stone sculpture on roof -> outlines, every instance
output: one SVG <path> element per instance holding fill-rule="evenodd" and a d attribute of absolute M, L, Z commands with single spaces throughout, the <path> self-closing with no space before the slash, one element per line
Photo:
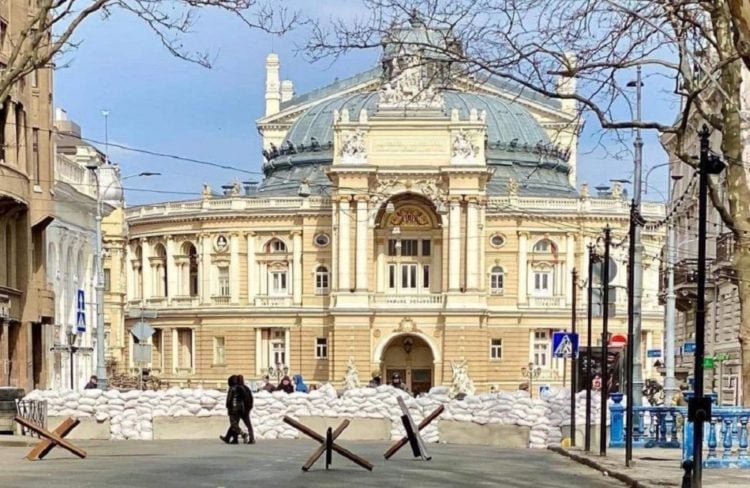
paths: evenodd
<path fill-rule="evenodd" d="M 470 135 L 464 131 L 461 131 L 454 136 L 452 150 L 452 162 L 460 162 L 464 163 L 469 162 L 475 162 L 478 154 L 478 148 L 472 143 Z"/>
<path fill-rule="evenodd" d="M 345 164 L 359 164 L 366 163 L 367 159 L 365 140 L 365 133 L 359 130 L 344 133 L 342 139 L 341 158 L 341 162 Z"/>

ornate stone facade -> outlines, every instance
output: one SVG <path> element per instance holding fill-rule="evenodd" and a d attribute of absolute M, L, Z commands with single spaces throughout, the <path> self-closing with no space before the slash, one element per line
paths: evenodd
<path fill-rule="evenodd" d="M 386 381 L 398 371 L 411 391 L 422 392 L 435 385 L 451 385 L 453 362 L 462 366 L 479 392 L 492 386 L 515 388 L 523 380 L 521 368 L 532 362 L 542 369 L 541 383 L 562 383 L 563 361 L 552 359 L 552 331 L 569 329 L 572 295 L 583 283 L 571 283 L 571 270 L 587 270 L 587 247 L 608 223 L 619 240 L 627 233 L 628 202 L 612 198 L 581 198 L 569 179 L 575 165 L 575 132 L 547 130 L 546 125 L 572 127 L 576 115 L 553 101 L 525 97 L 497 83 L 478 84 L 456 72 L 452 90 L 428 85 L 442 100 L 441 108 L 420 104 L 392 109 L 383 84 L 389 74 L 372 72 L 275 104 L 280 95 L 269 87 L 267 113 L 258 123 L 265 145 L 264 180 L 256 190 L 249 186 L 246 194 L 134 207 L 125 211 L 129 230 L 126 251 L 128 309 L 151 309 L 156 313 L 151 370 L 172 384 L 222 384 L 230 373 L 241 373 L 253 380 L 280 372 L 301 373 L 309 383 L 330 381 L 342 386 L 350 360 L 361 371 L 378 371 Z M 656 344 L 661 340 L 662 310 L 657 301 L 658 265 L 645 269 L 644 344 Z M 616 315 L 609 322 L 613 333 L 626 330 L 624 249 L 614 249 L 620 271 L 614 278 Z M 662 238 L 645 232 L 646 253 L 657 254 Z M 644 216 L 656 219 L 663 215 L 663 206 L 645 204 Z M 267 62 L 268 76 L 276 87 L 278 57 Z M 596 346 L 600 323 L 596 319 L 593 342 Z M 392 70 L 394 58 L 382 64 Z M 125 320 L 127 331 L 137 320 Z M 127 350 L 128 366 L 136 368 Z"/>

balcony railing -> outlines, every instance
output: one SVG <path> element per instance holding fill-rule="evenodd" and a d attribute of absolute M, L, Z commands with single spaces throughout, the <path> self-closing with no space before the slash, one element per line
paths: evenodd
<path fill-rule="evenodd" d="M 215 295 L 211 297 L 212 299 L 212 303 L 216 305 L 229 305 L 230 303 L 230 296 L 226 295 Z"/>
<path fill-rule="evenodd" d="M 176 296 L 171 298 L 171 302 L 174 307 L 191 307 L 198 306 L 199 302 L 199 298 L 196 296 Z"/>
<path fill-rule="evenodd" d="M 734 236 L 732 232 L 721 234 L 717 239 L 716 244 L 716 259 L 717 263 L 731 263 L 734 255 Z"/>
<path fill-rule="evenodd" d="M 255 298 L 255 306 L 260 307 L 287 307 L 292 306 L 292 296 L 260 296 Z"/>
<path fill-rule="evenodd" d="M 151 297 L 146 299 L 146 303 L 150 306 L 155 306 L 157 307 L 162 306 L 166 306 L 167 302 L 167 298 L 163 296 L 158 296 L 154 297 Z"/>
<path fill-rule="evenodd" d="M 553 297 L 536 296 L 530 295 L 527 302 L 529 308 L 566 308 L 565 300 L 565 296 L 551 296 Z"/>
<path fill-rule="evenodd" d="M 429 294 L 397 294 L 371 295 L 370 300 L 371 306 L 396 305 L 399 306 L 422 306 L 433 307 L 440 306 L 444 303 L 443 294 L 435 293 L 431 293 Z"/>

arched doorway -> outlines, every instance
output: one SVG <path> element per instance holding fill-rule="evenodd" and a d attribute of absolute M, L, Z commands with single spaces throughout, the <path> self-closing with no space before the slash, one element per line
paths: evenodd
<path fill-rule="evenodd" d="M 404 382 L 413 394 L 427 393 L 433 384 L 434 376 L 434 358 L 430 346 L 419 335 L 405 334 L 393 338 L 383 350 L 381 365 L 384 382 L 390 383 L 393 373 L 400 373 Z"/>

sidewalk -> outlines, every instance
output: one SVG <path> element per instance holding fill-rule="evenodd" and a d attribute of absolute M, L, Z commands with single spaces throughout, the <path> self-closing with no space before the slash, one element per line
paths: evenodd
<path fill-rule="evenodd" d="M 649 488 L 680 487 L 682 478 L 684 473 L 680 466 L 681 460 L 681 451 L 677 449 L 647 449 L 643 448 L 633 449 L 633 465 L 629 469 L 625 465 L 625 449 L 607 449 L 607 457 L 599 457 L 598 448 L 588 453 L 577 447 L 573 448 L 550 447 L 549 449 L 600 471 L 605 472 L 610 476 L 636 488 Z M 708 488 L 733 488 L 741 486 L 750 486 L 750 470 L 730 469 L 703 469 L 703 484 Z"/>
<path fill-rule="evenodd" d="M 21 436 L 19 435 L 0 435 L 0 446 L 13 447 L 18 447 L 33 446 L 40 441 L 38 438 Z"/>

